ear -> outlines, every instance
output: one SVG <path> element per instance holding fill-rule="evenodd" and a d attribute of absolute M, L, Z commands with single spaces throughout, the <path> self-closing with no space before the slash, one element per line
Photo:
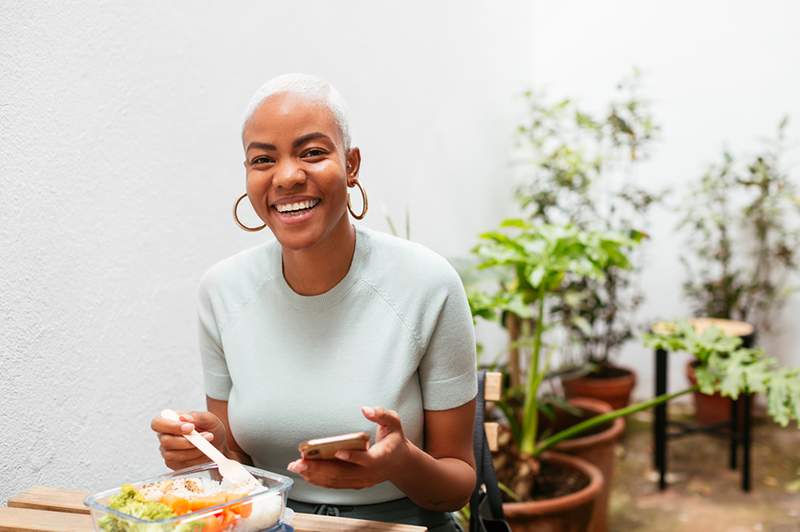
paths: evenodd
<path fill-rule="evenodd" d="M 346 167 L 347 185 L 350 187 L 355 186 L 356 181 L 358 181 L 358 177 L 361 161 L 360 151 L 358 147 L 355 147 L 350 149 L 346 156 Z"/>

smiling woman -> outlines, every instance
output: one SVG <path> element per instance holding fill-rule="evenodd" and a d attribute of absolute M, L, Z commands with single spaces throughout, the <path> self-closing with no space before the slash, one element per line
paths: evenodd
<path fill-rule="evenodd" d="M 275 78 L 259 89 L 248 107 L 242 133 L 248 197 L 258 215 L 277 240 L 244 251 L 214 266 L 203 278 L 200 289 L 199 330 L 208 412 L 186 412 L 181 423 L 158 418 L 152 420 L 166 464 L 174 469 L 205 461 L 180 435 L 196 428 L 227 456 L 271 470 L 288 469 L 297 479 L 288 504 L 296 509 L 428 526 L 430 530 L 457 530 L 449 513 L 465 504 L 475 484 L 472 433 L 476 391 L 474 331 L 467 301 L 459 278 L 446 260 L 420 245 L 352 225 L 347 212 L 360 219 L 367 211 L 367 198 L 359 180 L 361 153 L 351 142 L 343 99 L 328 83 L 311 76 L 293 74 Z M 339 451 L 333 460 L 300 459 L 296 447 L 302 440 L 375 429 L 374 443 L 366 450 Z M 363 212 L 353 213 L 347 188 L 359 188 L 363 199 Z"/>

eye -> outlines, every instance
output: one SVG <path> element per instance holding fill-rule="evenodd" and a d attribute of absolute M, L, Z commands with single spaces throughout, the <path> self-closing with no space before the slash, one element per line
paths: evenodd
<path fill-rule="evenodd" d="M 327 153 L 326 151 L 320 148 L 310 148 L 310 149 L 304 152 L 303 151 L 302 157 L 304 158 L 308 157 L 312 158 L 319 157 L 326 155 Z"/>
<path fill-rule="evenodd" d="M 250 161 L 251 166 L 252 165 L 261 165 L 268 164 L 273 162 L 275 161 L 271 158 L 267 156 L 263 155 L 255 157 Z"/>

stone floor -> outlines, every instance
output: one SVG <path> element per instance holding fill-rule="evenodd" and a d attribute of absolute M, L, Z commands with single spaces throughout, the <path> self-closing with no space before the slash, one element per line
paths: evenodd
<path fill-rule="evenodd" d="M 779 532 L 800 531 L 800 430 L 793 426 L 783 429 L 759 416 L 754 428 L 752 492 L 747 495 L 739 490 L 740 472 L 728 470 L 727 441 L 698 433 L 669 442 L 670 486 L 664 493 L 658 491 L 651 465 L 651 433 L 650 416 L 646 413 L 629 419 L 623 446 L 619 445 L 610 509 L 610 530 L 616 532 L 712 532 L 769 531 Z M 688 418 L 688 406 L 674 405 L 670 407 L 670 418 Z"/>

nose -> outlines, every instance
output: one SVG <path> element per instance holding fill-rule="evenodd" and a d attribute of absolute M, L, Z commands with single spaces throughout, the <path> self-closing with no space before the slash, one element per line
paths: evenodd
<path fill-rule="evenodd" d="M 306 182 L 306 175 L 304 170 L 291 158 L 286 158 L 278 163 L 274 170 L 273 182 L 274 186 L 278 188 L 291 189 L 300 184 Z"/>

